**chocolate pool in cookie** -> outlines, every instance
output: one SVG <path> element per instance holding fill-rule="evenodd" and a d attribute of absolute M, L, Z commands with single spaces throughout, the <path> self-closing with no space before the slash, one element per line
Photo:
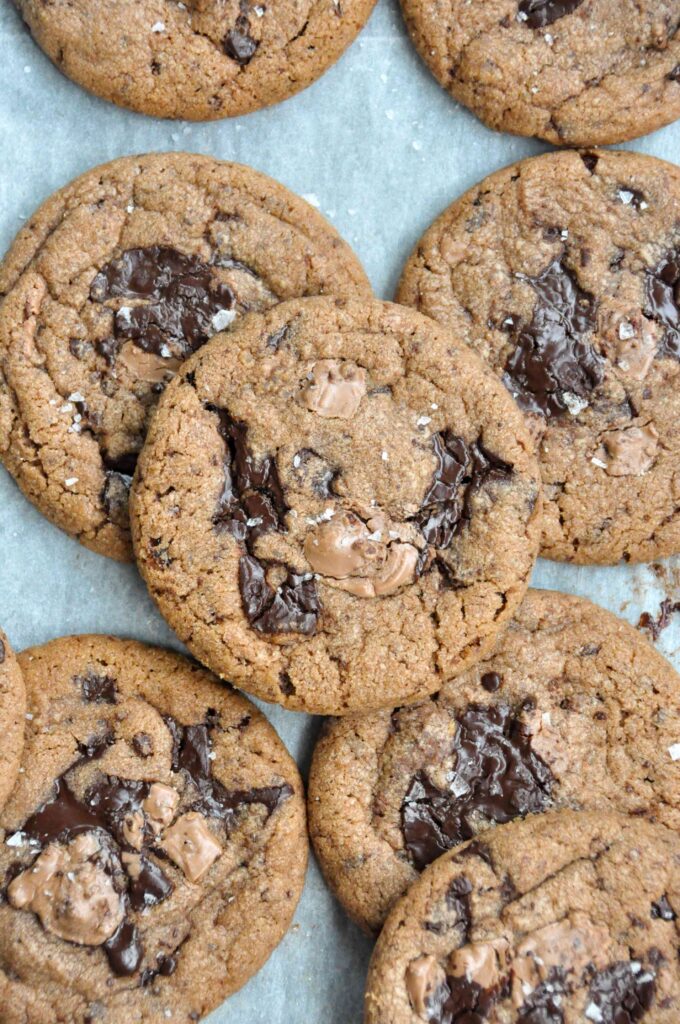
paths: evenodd
<path fill-rule="evenodd" d="M 529 159 L 492 175 L 455 202 L 426 232 L 406 264 L 397 297 L 459 333 L 490 364 L 524 412 L 536 443 L 544 485 L 543 555 L 551 558 L 587 564 L 650 560 L 680 551 L 680 437 L 677 424 L 680 417 L 680 171 L 673 165 L 634 153 L 565 152 Z"/>
<path fill-rule="evenodd" d="M 328 724 L 316 747 L 309 782 L 310 833 L 326 879 L 352 917 L 366 930 L 378 933 L 392 904 L 430 863 L 451 848 L 489 828 L 519 817 L 565 807 L 580 809 L 611 808 L 652 818 L 678 830 L 680 821 L 680 678 L 666 660 L 626 623 L 585 600 L 548 591 L 529 590 L 515 618 L 490 655 L 424 703 L 363 716 L 352 715 Z"/>
<path fill-rule="evenodd" d="M 680 842 L 677 831 L 622 815 L 563 811 L 499 827 L 441 857 L 395 906 L 377 943 L 367 981 L 365 1024 L 555 1024 L 674 1024 L 680 1012 L 680 976 L 677 969 L 678 917 L 680 910 Z"/>
<path fill-rule="evenodd" d="M 163 615 L 201 661 L 242 688 L 295 709 L 340 714 L 357 708 L 386 706 L 427 694 L 480 658 L 512 616 L 524 592 L 535 555 L 540 507 L 538 473 L 521 417 L 504 388 L 454 336 L 415 312 L 386 303 L 314 299 L 284 303 L 264 315 L 247 317 L 225 337 L 216 338 L 185 365 L 164 395 L 140 460 L 132 501 L 134 541 L 138 564 Z"/>
<path fill-rule="evenodd" d="M 369 294 L 369 286 L 354 254 L 316 211 L 272 180 L 245 167 L 187 154 L 164 154 L 121 159 L 85 174 L 46 202 L 17 237 L 0 269 L 0 458 L 29 499 L 54 522 L 95 551 L 125 560 L 131 557 L 127 504 L 130 481 L 157 398 L 185 358 L 247 311 L 265 309 L 282 299 L 311 294 Z"/>
<path fill-rule="evenodd" d="M 174 654 L 109 637 L 69 637 L 24 652 L 18 657 L 25 678 L 29 711 L 22 774 L 0 818 L 0 993 L 4 1021 L 66 1020 L 83 1024 L 102 1018 L 113 1023 L 198 1020 L 239 987 L 261 966 L 287 929 L 303 885 L 307 849 L 301 784 L 296 768 L 272 729 L 249 702 L 231 692 L 205 671 Z"/>

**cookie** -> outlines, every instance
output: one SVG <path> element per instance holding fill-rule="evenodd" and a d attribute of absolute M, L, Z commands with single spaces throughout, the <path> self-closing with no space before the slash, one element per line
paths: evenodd
<path fill-rule="evenodd" d="M 335 63 L 363 27 L 376 0 L 278 0 L 274 5 L 243 0 L 189 0 L 181 4 L 158 0 L 80 0 L 66 4 L 46 5 L 40 0 L 16 0 L 33 37 L 63 73 L 97 95 L 124 107 L 159 117 L 205 120 L 236 116 L 279 102 L 307 87 Z"/>
<path fill-rule="evenodd" d="M 676 0 L 527 0 L 485 0 L 484 4 L 461 0 L 433 3 L 422 0 L 401 0 L 406 22 L 416 48 L 440 84 L 491 128 L 525 136 L 536 136 L 557 145 L 600 145 L 619 142 L 645 134 L 680 118 L 680 11 Z"/>
<path fill-rule="evenodd" d="M 672 829 L 612 813 L 581 813 L 566 810 L 507 824 L 457 848 L 435 862 L 394 908 L 378 941 L 370 967 L 366 996 L 366 1024 L 550 1024 L 675 1024 L 680 1010 L 680 976 L 677 963 L 680 903 L 680 838 Z"/>
<path fill-rule="evenodd" d="M 648 561 L 680 551 L 680 435 L 677 428 L 680 417 L 680 170 L 673 165 L 639 154 L 603 152 L 553 153 L 521 162 L 490 176 L 450 206 L 426 232 L 405 266 L 397 298 L 453 329 L 489 362 L 525 412 L 536 442 L 545 491 L 543 553 L 548 558 L 585 564 Z"/>
<path fill-rule="evenodd" d="M 163 396 L 138 465 L 131 501 L 134 546 L 139 567 L 163 616 L 198 658 L 226 679 L 266 700 L 307 712 L 340 714 L 419 698 L 480 658 L 512 616 L 525 591 L 537 547 L 540 509 L 538 471 L 521 418 L 504 388 L 453 335 L 413 311 L 387 303 L 317 298 L 287 302 L 261 315 L 249 315 L 187 362 Z"/>
<path fill-rule="evenodd" d="M 20 654 L 30 710 L 22 775 L 0 819 L 0 1002 L 3 1024 L 51 1024 L 68 1020 L 71 1024 L 198 1021 L 260 968 L 288 928 L 303 886 L 307 855 L 303 793 L 297 769 L 273 729 L 256 708 L 197 665 L 166 651 L 105 636 L 66 637 Z"/>
<path fill-rule="evenodd" d="M 680 676 L 631 626 L 588 601 L 556 592 L 529 590 L 516 616 L 491 653 L 472 670 L 450 682 L 425 703 L 329 722 L 316 746 L 309 781 L 310 834 L 325 877 L 347 911 L 366 931 L 378 933 L 391 906 L 427 865 L 449 849 L 489 827 L 521 816 L 563 808 L 585 809 L 610 808 L 652 818 L 680 832 Z"/>
<path fill-rule="evenodd" d="M 281 185 L 249 168 L 184 153 L 123 158 L 89 172 L 46 201 L 18 236 L 0 268 L 0 297 L 5 296 L 0 312 L 0 457 L 27 496 L 48 518 L 92 549 L 119 559 L 132 559 L 127 506 L 129 482 L 159 394 L 185 358 L 245 311 L 265 309 L 282 299 L 325 292 L 339 295 L 370 294 L 369 284 L 353 253 L 321 215 Z"/>
<path fill-rule="evenodd" d="M 0 809 L 5 802 L 15 783 L 21 760 L 24 738 L 25 690 L 21 671 L 5 634 L 0 629 L 0 734 L 2 738 L 0 745 Z"/>

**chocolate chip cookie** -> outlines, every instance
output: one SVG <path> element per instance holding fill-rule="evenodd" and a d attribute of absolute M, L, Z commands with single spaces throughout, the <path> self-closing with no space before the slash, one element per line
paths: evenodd
<path fill-rule="evenodd" d="M 418 51 L 441 85 L 494 129 L 541 138 L 558 145 L 592 145 L 614 143 L 646 134 L 680 117 L 680 9 L 676 0 L 486 0 L 482 4 L 463 0 L 432 3 L 425 0 L 401 0 L 407 24 Z"/>
<path fill-rule="evenodd" d="M 545 492 L 543 550 L 545 557 L 582 563 L 648 561 L 680 551 L 680 227 L 680 168 L 633 152 L 558 152 L 520 162 L 489 177 L 448 208 L 422 237 L 406 265 L 398 292 L 399 299 L 452 328 L 489 362 L 524 411 L 536 441 Z"/>
<path fill-rule="evenodd" d="M 317 298 L 287 302 L 261 315 L 249 315 L 186 362 L 162 398 L 139 463 L 132 494 L 133 536 L 138 565 L 161 612 L 198 659 L 241 688 L 296 710 L 338 714 L 413 700 L 435 690 L 483 656 L 522 600 L 536 552 L 540 514 L 538 472 L 521 416 L 501 384 L 455 336 L 416 312 L 390 304 Z"/>
<path fill-rule="evenodd" d="M 370 14 L 376 0 L 277 0 L 276 4 L 245 0 L 185 0 L 184 4 L 161 0 L 71 0 L 68 4 L 46 4 L 39 0 L 15 0 L 37 43 L 66 75 L 94 93 L 119 105 L 156 116 L 208 120 L 239 115 L 276 103 L 304 89 L 334 64 L 360 31 Z"/>
<path fill-rule="evenodd" d="M 586 600 L 548 591 L 529 590 L 513 622 L 490 654 L 473 669 L 447 684 L 427 702 L 364 716 L 354 715 L 328 723 L 316 747 L 309 782 L 310 833 L 325 876 L 345 908 L 364 929 L 378 933 L 392 904 L 430 863 L 446 851 L 490 826 L 523 816 L 566 807 L 581 809 L 609 808 L 650 817 L 680 831 L 680 676 L 631 626 Z"/>
<path fill-rule="evenodd" d="M 105 1021 L 114 1024 L 199 1020 L 257 971 L 287 930 L 303 885 L 307 853 L 302 787 L 295 765 L 263 716 L 248 702 L 198 666 L 168 652 L 109 637 L 87 636 L 60 639 L 20 654 L 30 711 L 23 764 L 25 770 L 0 818 L 0 1000 L 2 1024 Z"/>
<path fill-rule="evenodd" d="M 5 802 L 15 783 L 21 760 L 24 738 L 25 690 L 21 671 L 5 634 L 0 629 L 0 735 L 3 739 L 0 743 L 0 809 Z"/>
<path fill-rule="evenodd" d="M 47 201 L 18 236 L 0 269 L 0 297 L 5 296 L 0 312 L 0 457 L 27 496 L 46 516 L 90 548 L 118 559 L 131 559 L 127 502 L 130 481 L 151 413 L 163 388 L 189 354 L 247 310 L 267 308 L 282 299 L 311 294 L 370 295 L 369 285 L 353 253 L 320 214 L 276 182 L 247 167 L 186 154 L 162 154 L 121 159 L 88 172 Z"/>
<path fill-rule="evenodd" d="M 674 830 L 617 814 L 563 811 L 504 825 L 453 850 L 433 864 L 392 911 L 378 942 L 370 968 L 366 998 L 366 1024 L 559 1024 L 675 1024 L 680 1010 L 680 977 L 677 964 L 680 903 L 680 839 Z"/>

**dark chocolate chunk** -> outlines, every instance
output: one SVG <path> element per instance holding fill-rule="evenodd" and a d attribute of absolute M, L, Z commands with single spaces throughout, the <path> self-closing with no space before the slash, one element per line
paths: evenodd
<path fill-rule="evenodd" d="M 239 563 L 239 585 L 245 613 L 251 626 L 258 631 L 270 634 L 292 632 L 308 635 L 314 634 L 321 608 L 313 574 L 300 575 L 290 571 L 282 583 L 275 591 L 266 581 L 264 563 L 249 555 L 243 555 Z"/>
<path fill-rule="evenodd" d="M 253 804 L 260 804 L 265 807 L 268 817 L 287 799 L 292 795 L 292 788 L 286 783 L 276 786 L 255 788 L 250 790 L 228 790 L 216 779 L 212 777 L 210 729 L 215 726 L 208 724 L 198 724 L 183 726 L 170 716 L 163 717 L 173 739 L 172 771 L 184 771 L 197 791 L 197 798 L 191 807 L 207 816 L 223 820 L 228 830 L 239 808 Z"/>
<path fill-rule="evenodd" d="M 670 922 L 676 920 L 677 916 L 670 903 L 665 893 L 659 900 L 651 904 L 651 914 L 652 918 L 659 919 Z"/>
<path fill-rule="evenodd" d="M 132 746 L 135 752 L 142 758 L 147 758 L 153 754 L 153 744 L 151 736 L 146 733 L 136 733 L 132 740 Z"/>
<path fill-rule="evenodd" d="M 587 170 L 592 174 L 596 169 L 599 159 L 598 155 L 593 153 L 586 152 L 580 154 L 582 160 Z"/>
<path fill-rule="evenodd" d="M 83 700 L 87 702 L 116 704 L 117 699 L 117 690 L 115 678 L 107 675 L 98 675 L 89 670 L 86 675 L 74 677 L 74 683 L 80 687 Z"/>
<path fill-rule="evenodd" d="M 160 867 L 147 856 L 141 854 L 139 872 L 130 878 L 129 889 L 129 898 L 131 906 L 138 911 L 157 904 L 166 899 L 173 891 L 174 887 L 172 883 Z"/>
<path fill-rule="evenodd" d="M 445 982 L 437 988 L 428 1001 L 427 1010 L 427 1019 L 430 1024 L 482 1024 L 487 1020 L 492 1009 L 501 994 L 498 987 L 489 990 L 483 989 L 474 981 L 468 980 L 466 976 L 455 976 L 447 975 Z"/>
<path fill-rule="evenodd" d="M 246 30 L 236 28 L 228 32 L 224 39 L 223 45 L 226 55 L 236 62 L 241 66 L 246 66 L 253 57 L 258 47 L 258 42 L 249 35 L 247 23 L 246 24 Z M 237 19 L 237 25 L 238 25 L 241 19 Z"/>
<path fill-rule="evenodd" d="M 4 663 L 6 655 L 6 650 L 4 642 L 0 638 L 0 664 Z"/>
<path fill-rule="evenodd" d="M 645 194 L 631 186 L 624 184 L 619 186 L 618 197 L 623 204 L 630 206 L 637 211 L 644 209 L 645 199 Z"/>
<path fill-rule="evenodd" d="M 253 539 L 272 529 L 282 529 L 287 508 L 284 498 L 275 458 L 268 455 L 257 465 L 247 446 L 247 425 L 233 420 L 228 411 L 209 404 L 205 407 L 218 416 L 218 431 L 225 445 L 224 475 L 225 479 L 223 491 L 213 521 L 217 527 L 229 530 L 238 540 Z"/>
<path fill-rule="evenodd" d="M 563 1024 L 564 1016 L 561 1005 L 563 996 L 566 991 L 564 973 L 558 969 L 554 968 L 549 973 L 547 979 L 541 982 L 531 993 L 518 1011 L 517 1024 Z"/>
<path fill-rule="evenodd" d="M 495 672 L 490 672 L 482 675 L 480 680 L 483 688 L 489 692 L 497 692 L 501 685 L 501 676 Z"/>
<path fill-rule="evenodd" d="M 470 445 L 452 431 L 448 430 L 433 436 L 433 445 L 437 463 L 433 478 L 420 509 L 414 518 L 428 544 L 440 549 L 448 547 L 470 519 L 472 514 L 472 497 L 491 479 L 508 479 L 514 467 L 488 451 L 480 440 Z"/>
<path fill-rule="evenodd" d="M 150 246 L 127 250 L 119 257 L 106 264 L 97 274 L 91 284 L 90 295 L 92 300 L 100 303 L 116 298 L 147 300 L 144 304 L 119 308 L 114 317 L 114 334 L 105 351 L 98 347 L 108 362 L 112 362 L 119 347 L 130 339 L 142 350 L 161 356 L 173 354 L 185 356 L 201 347 L 215 331 L 212 322 L 218 312 L 235 308 L 235 296 L 229 287 L 216 279 L 213 268 L 194 255 L 188 256 L 168 246 Z M 171 354 L 166 347 L 174 344 L 176 351 Z"/>
<path fill-rule="evenodd" d="M 143 955 L 143 950 L 136 926 L 126 918 L 124 918 L 114 935 L 104 943 L 103 947 L 107 956 L 112 971 L 119 976 L 128 976 L 134 974 L 138 969 L 141 963 Z"/>
<path fill-rule="evenodd" d="M 655 992 L 655 980 L 653 975 L 638 964 L 633 965 L 630 961 L 619 961 L 600 971 L 594 973 L 589 990 L 589 1000 L 599 1009 L 601 1024 L 635 1024 L 643 1018 L 652 1005 Z"/>
<path fill-rule="evenodd" d="M 468 941 L 471 925 L 470 895 L 472 891 L 472 885 L 468 878 L 462 875 L 454 879 L 450 885 L 446 897 L 447 907 L 455 913 L 458 922 L 462 927 L 462 931 L 465 941 Z"/>
<path fill-rule="evenodd" d="M 667 254 L 653 269 L 648 269 L 646 273 L 646 298 L 649 308 L 645 310 L 645 316 L 665 326 L 665 332 L 657 354 L 662 357 L 680 358 L 680 249 L 675 249 Z"/>
<path fill-rule="evenodd" d="M 680 82 L 680 64 L 677 64 L 671 71 L 667 76 L 668 80 L 676 82 Z"/>
<path fill-rule="evenodd" d="M 477 815 L 496 823 L 504 823 L 520 815 L 542 811 L 550 804 L 553 776 L 545 762 L 532 750 L 530 733 L 511 708 L 504 704 L 488 707 L 472 705 L 459 717 L 453 750 L 456 756 L 455 773 L 450 790 L 438 789 L 422 770 L 414 775 L 401 806 L 401 821 L 404 844 L 419 871 L 446 851 L 474 834 L 473 817 Z"/>
<path fill-rule="evenodd" d="M 536 29 L 543 28 L 552 24 L 559 19 L 573 13 L 581 4 L 584 0 L 519 0 L 518 11 L 521 20 L 525 22 L 530 28 Z"/>
<path fill-rule="evenodd" d="M 178 962 L 177 955 L 157 954 L 156 961 L 157 966 L 154 968 L 146 968 L 141 975 L 141 984 L 144 988 L 148 986 L 158 977 L 168 977 L 175 973 Z"/>
<path fill-rule="evenodd" d="M 567 394 L 583 399 L 598 387 L 604 378 L 604 361 L 592 346 L 583 340 L 583 335 L 595 329 L 596 300 L 580 287 L 574 274 L 557 258 L 536 278 L 524 278 L 538 295 L 531 322 L 516 332 L 516 346 L 505 366 L 503 381 L 522 409 L 547 416 L 560 415 L 568 409 Z"/>

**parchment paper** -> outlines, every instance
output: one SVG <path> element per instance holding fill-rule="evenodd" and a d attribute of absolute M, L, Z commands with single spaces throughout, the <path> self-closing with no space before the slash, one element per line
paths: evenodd
<path fill-rule="evenodd" d="M 124 111 L 93 97 L 62 76 L 34 44 L 9 0 L 0 0 L 0 248 L 3 252 L 22 223 L 45 197 L 83 171 L 117 156 L 146 151 L 187 150 L 243 162 L 272 175 L 317 205 L 356 249 L 379 296 L 391 299 L 404 259 L 427 225 L 453 198 L 492 171 L 545 148 L 540 143 L 492 133 L 442 91 L 419 60 L 406 35 L 396 0 L 380 0 L 368 25 L 338 65 L 304 93 L 276 107 L 237 120 L 200 124 L 160 121 Z M 0 621 L 17 649 L 68 633 L 103 632 L 181 647 L 156 612 L 135 570 L 92 554 L 52 526 L 26 502 L 6 473 L 0 469 Z M 260 974 L 209 1018 L 213 1024 L 359 1024 L 370 942 L 344 917 L 312 862 L 293 928 Z M 656 613 L 660 602 L 680 581 L 680 559 L 656 571 L 649 567 L 582 568 L 543 562 L 535 570 L 534 584 L 587 596 L 636 623 L 643 609 Z M 305 773 L 320 721 L 267 706 L 263 708 Z M 680 122 L 632 144 L 628 147 L 680 163 Z M 658 646 L 678 664 L 680 617 L 661 635 Z"/>

